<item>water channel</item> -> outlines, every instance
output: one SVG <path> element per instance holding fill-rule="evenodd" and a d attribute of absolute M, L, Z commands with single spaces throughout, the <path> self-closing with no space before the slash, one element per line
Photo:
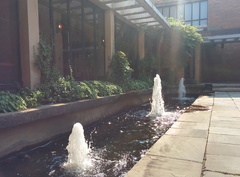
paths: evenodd
<path fill-rule="evenodd" d="M 6 158 L 0 160 L 0 177 L 15 177 L 19 176 L 24 177 L 45 177 L 49 176 L 54 177 L 68 177 L 91 176 L 99 177 L 112 176 L 124 176 L 139 160 L 145 153 L 167 130 L 172 124 L 181 114 L 187 106 L 188 106 L 196 99 L 192 97 L 183 101 L 178 101 L 170 97 L 165 99 L 165 113 L 163 116 L 154 118 L 146 117 L 150 111 L 150 104 L 145 104 L 122 112 L 114 116 L 102 119 L 90 125 L 84 127 L 85 138 L 91 150 L 90 156 L 91 156 L 93 163 L 93 167 L 81 173 L 74 171 L 66 171 L 62 166 L 67 160 L 67 152 L 66 148 L 68 144 L 68 139 L 70 132 L 55 139 L 38 145 L 38 146 L 28 148 L 10 155 Z"/>

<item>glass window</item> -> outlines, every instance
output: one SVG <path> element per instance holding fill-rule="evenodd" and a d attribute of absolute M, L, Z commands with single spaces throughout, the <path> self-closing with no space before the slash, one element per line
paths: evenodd
<path fill-rule="evenodd" d="M 165 17 L 169 17 L 169 7 L 164 7 L 163 10 L 163 16 Z"/>
<path fill-rule="evenodd" d="M 207 1 L 202 2 L 200 4 L 201 14 L 200 18 L 203 19 L 203 18 L 207 18 L 207 14 L 208 8 Z"/>
<path fill-rule="evenodd" d="M 19 23 L 18 18 L 18 9 L 17 0 L 3 0 L 1 1 L 0 2 L 0 32 L 1 30 L 0 37 L 0 82 L 3 83 L 10 83 L 13 81 L 21 81 L 20 68 L 20 59 L 18 51 L 19 49 L 18 23 Z"/>
<path fill-rule="evenodd" d="M 159 11 L 162 15 L 163 13 L 163 8 L 158 8 Z"/>
<path fill-rule="evenodd" d="M 177 9 L 178 17 L 178 19 L 183 20 L 184 16 L 184 5 L 179 5 Z"/>
<path fill-rule="evenodd" d="M 191 20 L 192 18 L 192 5 L 190 4 L 185 4 L 185 21 Z"/>
<path fill-rule="evenodd" d="M 195 26 L 199 26 L 199 20 L 194 20 L 196 21 L 192 21 L 192 25 Z"/>
<path fill-rule="evenodd" d="M 187 24 L 191 25 L 191 21 L 185 21 L 185 24 L 189 25 Z"/>
<path fill-rule="evenodd" d="M 199 19 L 199 2 L 195 3 L 193 3 L 193 10 L 192 8 L 193 12 L 193 20 Z"/>
<path fill-rule="evenodd" d="M 177 17 L 177 7 L 175 6 L 171 6 L 170 9 L 170 17 L 173 17 L 175 20 Z"/>
<path fill-rule="evenodd" d="M 53 53 L 57 67 L 63 75 L 69 75 L 69 64 L 71 64 L 73 69 L 73 74 L 76 80 L 88 80 L 100 78 L 103 78 L 105 74 L 105 67 L 104 40 L 104 15 L 103 11 L 86 0 L 82 1 L 78 0 L 39 0 L 39 7 L 40 24 L 45 24 L 40 26 L 40 32 L 45 34 L 46 38 L 50 35 L 51 40 L 55 42 L 52 43 Z"/>
<path fill-rule="evenodd" d="M 200 25 L 207 25 L 207 20 L 201 20 L 200 23 Z"/>

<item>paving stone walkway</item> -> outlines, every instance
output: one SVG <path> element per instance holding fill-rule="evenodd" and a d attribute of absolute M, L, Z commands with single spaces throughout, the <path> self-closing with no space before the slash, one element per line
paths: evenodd
<path fill-rule="evenodd" d="M 201 106 L 209 108 L 209 110 L 197 111 L 182 114 L 178 120 L 149 150 L 146 154 L 129 172 L 125 177 L 233 177 L 240 176 L 240 92 L 216 92 L 211 96 L 201 96 L 192 104 L 197 107 Z"/>

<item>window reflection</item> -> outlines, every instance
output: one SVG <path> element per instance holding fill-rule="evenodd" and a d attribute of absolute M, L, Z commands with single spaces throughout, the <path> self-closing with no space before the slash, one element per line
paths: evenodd
<path fill-rule="evenodd" d="M 207 11 L 208 13 L 207 6 L 207 1 L 199 1 L 201 2 L 197 2 L 182 4 L 172 5 L 170 6 L 158 7 L 158 10 L 162 13 L 164 17 L 172 17 L 176 19 L 183 20 L 181 19 L 185 20 L 185 23 L 188 24 L 196 26 L 202 25 L 206 25 L 207 23 Z"/>
<path fill-rule="evenodd" d="M 39 12 L 40 24 L 45 24 L 40 26 L 40 31 L 45 39 L 52 40 L 52 47 L 56 64 L 60 72 L 64 75 L 69 75 L 69 64 L 72 65 L 74 76 L 76 80 L 88 80 L 100 78 L 103 78 L 105 74 L 104 64 L 99 65 L 100 62 L 104 63 L 104 45 L 102 45 L 102 40 L 104 40 L 104 15 L 103 11 L 86 0 L 39 0 Z"/>

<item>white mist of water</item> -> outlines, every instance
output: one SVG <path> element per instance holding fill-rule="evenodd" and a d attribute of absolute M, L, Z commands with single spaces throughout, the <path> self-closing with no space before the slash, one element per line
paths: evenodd
<path fill-rule="evenodd" d="M 153 117 L 158 117 L 162 116 L 165 111 L 164 108 L 164 102 L 162 96 L 162 88 L 160 76 L 159 77 L 158 73 L 154 79 L 154 83 L 152 96 L 151 109 L 150 113 L 146 116 Z"/>
<path fill-rule="evenodd" d="M 184 83 L 184 78 L 181 78 L 180 82 L 179 82 L 178 97 L 179 100 L 183 99 L 186 95 L 186 89 Z"/>
<path fill-rule="evenodd" d="M 68 153 L 68 159 L 66 163 L 65 162 L 64 167 L 67 171 L 81 173 L 86 170 L 92 166 L 92 162 L 90 157 L 89 156 L 89 152 L 90 154 L 91 150 L 86 142 L 84 135 L 84 131 L 83 126 L 79 123 L 75 123 L 72 129 L 72 132 L 70 136 L 69 137 L 69 142 L 67 148 L 66 146 Z"/>

